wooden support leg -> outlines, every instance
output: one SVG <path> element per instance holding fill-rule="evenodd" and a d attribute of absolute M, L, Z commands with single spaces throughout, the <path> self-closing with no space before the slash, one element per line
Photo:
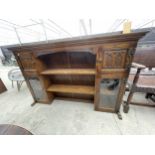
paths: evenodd
<path fill-rule="evenodd" d="M 32 108 L 37 102 L 35 100 L 31 105 Z"/>
<path fill-rule="evenodd" d="M 122 116 L 120 112 L 117 112 L 117 115 L 120 120 L 122 120 Z"/>
<path fill-rule="evenodd" d="M 127 97 L 127 102 L 124 102 L 124 104 L 123 109 L 124 113 L 128 113 L 129 109 L 129 105 L 131 101 L 133 96 L 133 92 L 130 92 L 128 98 Z"/>

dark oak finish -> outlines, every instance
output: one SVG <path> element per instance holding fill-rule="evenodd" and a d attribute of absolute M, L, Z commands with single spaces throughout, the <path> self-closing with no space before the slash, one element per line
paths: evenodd
<path fill-rule="evenodd" d="M 94 102 L 94 106 L 96 110 L 103 111 L 119 113 L 119 111 L 123 96 L 127 79 L 129 74 L 131 64 L 137 43 L 140 38 L 144 36 L 148 32 L 135 32 L 130 34 L 100 35 L 95 35 L 79 38 L 80 37 L 62 40 L 50 41 L 46 43 L 26 44 L 21 46 L 16 46 L 8 48 L 13 51 L 33 96 L 35 102 L 48 103 L 52 102 L 55 97 L 62 97 L 78 99 L 91 100 Z M 100 108 L 100 92 L 104 92 L 100 89 L 101 87 L 101 80 L 106 87 L 104 93 L 107 103 L 110 98 L 112 92 L 113 98 L 112 103 L 114 104 L 113 108 L 104 107 Z M 117 88 L 117 95 L 111 90 Z M 114 87 L 110 86 L 110 83 L 113 83 Z"/>

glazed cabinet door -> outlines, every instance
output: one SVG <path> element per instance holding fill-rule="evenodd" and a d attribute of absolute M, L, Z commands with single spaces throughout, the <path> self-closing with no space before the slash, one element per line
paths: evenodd
<path fill-rule="evenodd" d="M 129 72 L 130 65 L 132 60 L 131 51 L 127 49 L 118 49 L 108 50 L 104 50 L 100 48 L 97 54 L 96 67 L 95 90 L 96 90 L 95 95 L 95 109 L 100 111 L 115 112 L 119 112 L 120 107 L 125 89 L 125 87 L 127 79 Z"/>
<path fill-rule="evenodd" d="M 119 79 L 102 79 L 100 80 L 99 95 L 99 101 L 98 105 L 99 109 L 108 109 L 112 111 L 116 110 L 115 109 L 116 104 L 118 99 L 118 95 L 120 90 L 121 80 Z"/>
<path fill-rule="evenodd" d="M 16 52 L 15 55 L 21 70 L 25 78 L 27 84 L 33 97 L 35 102 L 47 102 L 48 100 L 47 94 L 45 90 L 44 91 L 43 82 L 42 84 L 41 79 L 38 73 L 37 74 L 36 65 L 35 59 L 32 52 L 22 51 L 24 52 Z"/>
<path fill-rule="evenodd" d="M 34 98 L 36 102 L 46 102 L 47 98 L 47 96 L 45 92 L 46 91 L 44 91 L 39 78 L 37 76 L 29 77 L 31 76 L 27 77 L 27 79 L 30 85 L 31 89 L 31 90 L 33 93 Z"/>

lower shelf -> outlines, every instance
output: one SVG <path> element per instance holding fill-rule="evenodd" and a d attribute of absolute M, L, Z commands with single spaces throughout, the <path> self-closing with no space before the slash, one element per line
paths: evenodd
<path fill-rule="evenodd" d="M 85 94 L 94 95 L 95 91 L 95 88 L 92 86 L 77 85 L 66 85 L 54 84 L 50 86 L 47 90 L 49 92 L 57 92 L 66 93 L 70 93 Z"/>

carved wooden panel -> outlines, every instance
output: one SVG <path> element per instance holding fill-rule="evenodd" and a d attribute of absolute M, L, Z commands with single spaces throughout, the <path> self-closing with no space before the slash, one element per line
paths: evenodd
<path fill-rule="evenodd" d="M 132 48 L 127 50 L 127 54 L 125 64 L 125 69 L 126 67 L 129 71 L 130 70 L 132 61 L 133 61 L 133 57 L 135 52 L 135 50 L 136 49 Z"/>
<path fill-rule="evenodd" d="M 125 63 L 127 52 L 127 50 L 118 50 L 120 51 L 116 50 L 112 50 L 114 51 L 105 51 L 103 55 L 103 61 L 102 68 L 111 69 L 116 69 L 114 68 L 118 69 L 125 68 Z"/>
<path fill-rule="evenodd" d="M 25 69 L 23 70 L 28 70 L 35 69 L 35 64 L 32 53 L 28 52 L 22 52 L 18 53 L 18 56 L 22 64 L 22 67 Z"/>

